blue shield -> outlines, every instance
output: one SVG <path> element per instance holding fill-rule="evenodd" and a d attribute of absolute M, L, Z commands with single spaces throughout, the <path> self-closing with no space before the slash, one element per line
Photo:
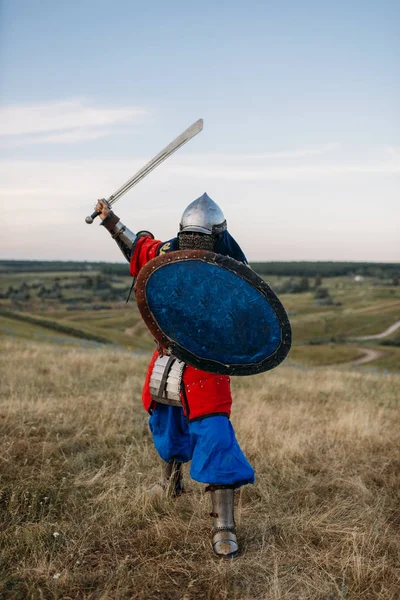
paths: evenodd
<path fill-rule="evenodd" d="M 248 375 L 272 369 L 282 362 L 289 352 L 291 343 L 291 329 L 287 315 L 281 303 L 268 284 L 249 267 L 229 257 L 199 250 L 187 250 L 168 253 L 155 258 L 142 268 L 137 279 L 135 292 L 139 309 L 146 324 L 158 342 L 175 356 L 193 366 L 210 372 L 232 375 Z"/>

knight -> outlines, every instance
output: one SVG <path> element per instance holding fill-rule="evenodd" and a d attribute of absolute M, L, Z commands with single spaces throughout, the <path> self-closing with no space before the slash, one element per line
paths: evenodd
<path fill-rule="evenodd" d="M 207 372 L 187 364 L 168 354 L 160 345 L 154 352 L 148 368 L 142 395 L 143 405 L 150 415 L 149 424 L 155 447 L 162 461 L 163 471 L 161 486 L 167 495 L 175 497 L 183 493 L 182 464 L 191 461 L 190 476 L 195 480 L 205 484 L 211 498 L 212 536 L 212 547 L 215 554 L 222 557 L 234 557 L 239 550 L 234 517 L 234 491 L 243 485 L 254 483 L 254 471 L 238 444 L 230 419 L 232 400 L 229 377 Z M 228 231 L 226 221 L 221 209 L 205 192 L 184 210 L 176 237 L 166 242 L 159 241 L 148 231 L 133 232 L 124 225 L 105 200 L 98 200 L 96 209 L 102 221 L 101 225 L 109 231 L 130 264 L 130 275 L 136 278 L 141 268 L 149 261 L 159 255 L 176 250 L 201 249 L 225 255 L 247 264 L 246 258 L 240 247 Z"/>

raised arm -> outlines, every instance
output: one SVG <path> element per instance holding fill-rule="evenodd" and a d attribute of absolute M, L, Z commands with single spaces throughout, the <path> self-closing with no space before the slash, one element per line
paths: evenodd
<path fill-rule="evenodd" d="M 97 201 L 95 209 L 99 213 L 99 217 L 102 221 L 101 225 L 105 227 L 111 234 L 127 261 L 130 262 L 132 253 L 132 249 L 137 237 L 134 233 L 125 226 L 117 215 L 115 215 L 105 200 L 103 199 Z"/>

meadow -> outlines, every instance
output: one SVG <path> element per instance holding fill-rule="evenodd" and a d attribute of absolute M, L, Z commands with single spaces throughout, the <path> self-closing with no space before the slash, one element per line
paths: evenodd
<path fill-rule="evenodd" d="M 236 517 L 241 553 L 235 560 L 214 559 L 210 545 L 209 499 L 202 485 L 190 480 L 186 467 L 187 493 L 175 501 L 146 493 L 160 475 L 159 460 L 153 448 L 140 396 L 147 360 L 110 347 L 80 348 L 2 337 L 1 388 L 0 598 L 9 599 L 106 599 L 225 600 L 229 599 L 358 600 L 399 598 L 399 447 L 398 375 L 384 372 L 369 373 L 360 369 L 306 368 L 287 362 L 271 372 L 233 380 L 234 405 L 232 418 L 240 443 L 257 472 L 256 484 L 241 488 L 236 495 Z"/>
<path fill-rule="evenodd" d="M 2 272 L 0 286 L 0 599 L 137 600 L 392 600 L 399 599 L 400 518 L 399 406 L 400 328 L 381 339 L 357 340 L 357 336 L 376 335 L 400 320 L 400 288 L 396 279 L 368 276 L 340 275 L 317 280 L 274 274 L 265 277 L 278 292 L 292 323 L 294 344 L 287 360 L 275 370 L 255 376 L 233 378 L 233 420 L 238 439 L 256 471 L 256 483 L 236 492 L 236 520 L 241 551 L 237 559 L 224 561 L 211 555 L 209 501 L 203 486 L 189 479 L 189 465 L 185 465 L 186 493 L 176 501 L 147 493 L 160 476 L 160 462 L 154 450 L 141 400 L 141 388 L 153 342 L 133 302 L 124 304 L 131 283 L 129 277 L 92 268 L 76 270 L 57 265 L 59 270 Z M 373 361 L 356 367 L 354 363 L 367 350 L 376 352 Z"/>

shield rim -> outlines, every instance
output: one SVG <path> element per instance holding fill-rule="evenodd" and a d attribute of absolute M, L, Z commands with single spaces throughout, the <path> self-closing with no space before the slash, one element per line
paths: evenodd
<path fill-rule="evenodd" d="M 144 265 L 138 275 L 135 286 L 135 294 L 138 307 L 142 317 L 146 325 L 155 339 L 165 350 L 190 365 L 205 371 L 226 375 L 250 375 L 267 371 L 279 365 L 287 356 L 290 350 L 292 341 L 291 328 L 288 316 L 281 302 L 267 283 L 255 272 L 248 266 L 230 257 L 203 250 L 178 250 L 159 255 Z M 216 360 L 201 358 L 191 352 L 166 335 L 160 327 L 147 302 L 146 290 L 147 282 L 156 271 L 167 264 L 192 260 L 199 260 L 225 269 L 236 274 L 261 292 L 272 308 L 281 326 L 281 340 L 279 345 L 273 353 L 257 363 L 241 364 L 224 364 Z"/>

